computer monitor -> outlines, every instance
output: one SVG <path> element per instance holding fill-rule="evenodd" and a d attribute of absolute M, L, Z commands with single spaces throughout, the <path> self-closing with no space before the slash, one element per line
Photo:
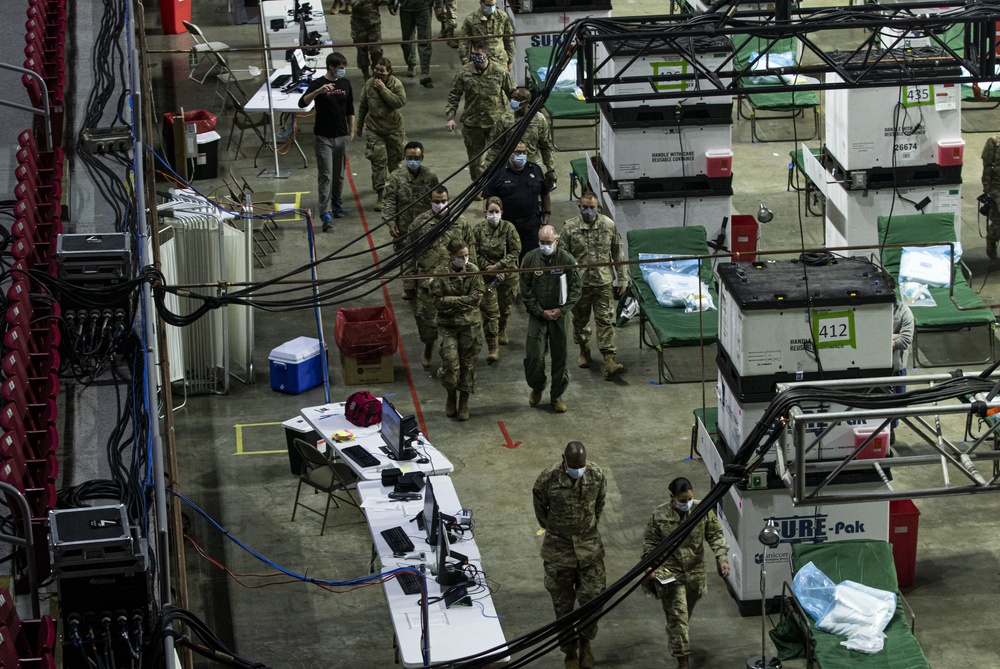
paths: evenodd
<path fill-rule="evenodd" d="M 380 430 L 380 434 L 386 445 L 390 459 L 399 460 L 409 460 L 415 458 L 418 453 L 407 445 L 412 437 L 406 428 L 411 421 L 401 416 L 392 404 L 387 399 L 383 398 L 382 403 L 382 414 Z"/>
<path fill-rule="evenodd" d="M 306 60 L 304 55 L 302 49 L 296 49 L 292 51 L 291 64 L 291 72 L 292 80 L 298 82 L 302 77 L 303 71 L 306 70 Z"/>
<path fill-rule="evenodd" d="M 438 542 L 439 509 L 437 503 L 432 483 L 428 478 L 422 491 L 424 502 L 424 506 L 418 517 L 418 528 L 424 530 L 427 543 L 432 546 L 436 546 Z"/>
<path fill-rule="evenodd" d="M 441 586 L 445 587 L 468 583 L 469 579 L 458 566 L 468 564 L 467 556 L 452 550 L 447 529 L 447 519 L 439 518 L 436 540 L 437 566 L 437 573 L 436 580 Z"/>

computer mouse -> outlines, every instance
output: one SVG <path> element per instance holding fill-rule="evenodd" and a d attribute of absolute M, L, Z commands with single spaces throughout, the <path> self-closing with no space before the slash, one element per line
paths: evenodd
<path fill-rule="evenodd" d="M 426 464 L 430 462 L 428 458 L 424 457 L 420 457 L 415 461 L 419 464 Z"/>

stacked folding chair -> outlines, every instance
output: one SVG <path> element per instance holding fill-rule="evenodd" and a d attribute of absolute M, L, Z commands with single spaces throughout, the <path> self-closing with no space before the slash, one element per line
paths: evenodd
<path fill-rule="evenodd" d="M 19 669 L 24 668 L 55 669 L 56 665 L 54 649 L 57 636 L 55 621 L 51 616 L 46 615 L 37 620 L 20 618 L 10 592 L 6 589 L 0 589 L 0 669 Z"/>
<path fill-rule="evenodd" d="M 38 78 L 22 74 L 22 82 L 27 90 L 32 106 L 42 109 L 47 96 L 51 117 L 53 146 L 61 145 L 65 106 L 64 95 L 66 85 L 65 64 L 65 37 L 67 30 L 66 0 L 28 0 L 25 38 L 26 42 L 24 67 L 38 74 L 44 82 L 44 88 Z M 40 120 L 36 117 L 35 129 L 38 136 L 44 136 Z"/>

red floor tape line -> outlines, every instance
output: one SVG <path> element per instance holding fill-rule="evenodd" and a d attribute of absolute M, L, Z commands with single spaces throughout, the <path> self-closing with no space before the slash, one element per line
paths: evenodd
<path fill-rule="evenodd" d="M 396 323 L 400 354 L 414 404 L 414 412 L 421 430 L 425 436 L 429 436 L 423 416 L 404 345 L 402 333 L 399 328 L 398 320 L 395 316 L 387 285 L 383 282 L 382 291 L 386 304 Z M 346 164 L 345 169 L 352 193 L 371 252 L 376 267 L 381 266 L 353 177 L 349 160 L 345 157 Z"/>

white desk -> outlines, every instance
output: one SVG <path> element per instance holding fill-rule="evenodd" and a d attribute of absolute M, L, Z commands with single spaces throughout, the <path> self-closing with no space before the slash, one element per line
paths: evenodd
<path fill-rule="evenodd" d="M 290 66 L 286 66 L 271 73 L 270 77 L 246 103 L 242 109 L 248 113 L 271 113 L 272 106 L 274 112 L 278 112 L 281 116 L 275 121 L 281 129 L 285 127 L 286 115 L 311 111 L 314 106 L 313 102 L 304 108 L 299 108 L 298 103 L 302 96 L 300 88 L 291 93 L 285 93 L 279 88 L 271 88 L 270 84 L 279 76 L 290 74 L 291 70 Z M 306 155 L 298 142 L 297 132 L 293 142 L 303 159 L 303 169 L 309 165 Z M 273 149 L 276 163 L 278 154 L 276 145 Z M 271 141 L 266 144 L 272 144 L 275 136 L 271 135 Z M 256 168 L 256 155 L 254 165 Z"/>
<path fill-rule="evenodd" d="M 293 3 L 286 0 L 265 0 L 261 5 L 262 21 L 266 44 L 264 46 L 269 48 L 278 47 L 286 49 L 299 48 L 300 29 L 297 23 L 292 22 Z M 321 46 L 328 46 L 333 44 L 324 13 L 318 0 L 314 0 L 311 4 L 318 6 L 307 19 L 306 26 L 307 33 L 314 32 L 320 33 Z M 272 67 L 278 68 L 286 66 L 285 51 L 270 51 Z M 272 19 L 284 19 L 285 27 L 276 31 L 271 29 Z M 311 57 L 318 62 L 325 62 L 326 50 L 321 48 L 319 56 Z"/>
<path fill-rule="evenodd" d="M 446 610 L 443 601 L 430 604 L 428 614 L 431 663 L 445 663 L 507 644 L 488 588 L 472 586 L 468 592 L 473 601 L 473 606 L 455 606 Z M 414 542 L 417 551 L 426 551 L 426 562 L 433 563 L 434 555 L 414 523 L 409 522 L 422 508 L 422 502 L 399 503 L 392 507 L 372 505 L 375 499 L 385 499 L 389 489 L 376 482 L 360 482 L 358 491 L 374 543 L 374 549 L 382 564 L 381 573 L 408 565 L 417 566 L 420 561 L 395 558 L 380 531 L 401 525 Z M 417 669 L 422 666 L 420 595 L 405 595 L 395 578 L 383 584 L 397 641 L 402 665 L 408 669 Z M 448 515 L 457 512 L 461 507 L 451 479 L 445 475 L 430 478 L 440 510 Z M 482 572 L 479 550 L 474 538 L 453 543 L 452 548 L 468 557 L 470 563 Z M 429 599 L 441 596 L 441 586 L 428 574 L 426 585 Z"/>
<path fill-rule="evenodd" d="M 426 458 L 429 462 L 421 463 L 416 460 L 398 461 L 390 460 L 381 449 L 385 445 L 379 433 L 380 425 L 376 424 L 368 427 L 358 427 L 349 422 L 344 414 L 345 402 L 304 408 L 299 411 L 308 424 L 322 436 L 328 446 L 333 448 L 363 481 L 381 481 L 381 470 L 398 467 L 404 472 L 423 472 L 429 475 L 442 475 L 454 471 L 454 466 L 447 457 L 429 443 L 419 445 L 414 442 L 413 446 L 418 452 L 418 458 Z M 379 460 L 379 465 L 362 469 L 351 459 L 343 456 L 343 448 L 359 444 Z M 339 430 L 349 430 L 356 437 L 349 442 L 339 443 L 333 440 L 332 434 Z M 443 507 L 445 513 L 453 514 L 458 508 L 448 511 L 448 507 Z"/>

